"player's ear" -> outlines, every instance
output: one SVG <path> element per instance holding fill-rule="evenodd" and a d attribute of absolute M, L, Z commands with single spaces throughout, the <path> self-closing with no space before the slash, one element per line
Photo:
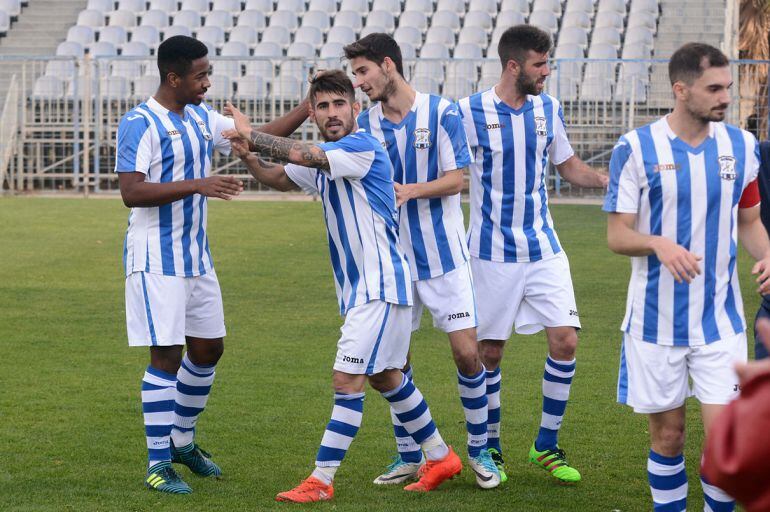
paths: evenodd
<path fill-rule="evenodd" d="M 677 81 L 673 84 L 672 88 L 675 99 L 685 100 L 687 96 L 687 87 L 685 83 L 681 81 Z"/>
<path fill-rule="evenodd" d="M 361 111 L 362 107 L 360 102 L 356 100 L 357 101 L 353 101 L 352 106 L 353 115 L 356 120 Z"/>
<path fill-rule="evenodd" d="M 174 88 L 178 87 L 180 82 L 181 78 L 179 75 L 174 72 L 169 72 L 166 76 L 166 83 L 170 86 Z"/>
<path fill-rule="evenodd" d="M 310 106 L 308 110 L 308 115 L 311 122 L 315 122 L 316 120 L 315 105 L 311 102 Z"/>

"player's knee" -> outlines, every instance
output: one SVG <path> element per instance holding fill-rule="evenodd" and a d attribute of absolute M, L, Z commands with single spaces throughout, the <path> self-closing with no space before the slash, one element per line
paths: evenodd
<path fill-rule="evenodd" d="M 483 342 L 479 344 L 479 354 L 482 362 L 488 370 L 492 370 L 498 367 L 503 357 L 503 345 L 495 343 L 495 344 Z"/>
<path fill-rule="evenodd" d="M 655 434 L 653 440 L 653 449 L 662 455 L 671 457 L 679 455 L 684 449 L 686 438 L 685 430 L 683 425 L 667 425 L 660 428 Z"/>
<path fill-rule="evenodd" d="M 577 330 L 570 328 L 570 329 L 566 329 L 555 336 L 553 338 L 550 349 L 553 356 L 558 360 L 564 361 L 574 359 L 578 343 Z"/>
<path fill-rule="evenodd" d="M 204 343 L 189 344 L 188 349 L 188 356 L 194 365 L 216 365 L 223 354 L 224 350 L 224 345 L 222 340 L 212 341 Z"/>
<path fill-rule="evenodd" d="M 468 376 L 475 375 L 480 370 L 481 365 L 478 351 L 471 348 L 465 348 L 463 349 L 455 350 L 453 354 L 455 363 L 458 370 L 461 374 Z"/>
<path fill-rule="evenodd" d="M 335 393 L 342 394 L 353 394 L 363 391 L 363 386 L 350 376 L 350 375 L 338 372 L 334 372 L 332 379 L 333 388 Z"/>

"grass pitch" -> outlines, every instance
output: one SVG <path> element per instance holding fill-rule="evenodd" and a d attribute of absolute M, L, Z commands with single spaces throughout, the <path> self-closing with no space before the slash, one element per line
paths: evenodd
<path fill-rule="evenodd" d="M 126 346 L 121 255 L 127 211 L 118 200 L 5 198 L 0 205 L 0 511 L 197 511 L 286 510 L 299 507 L 273 502 L 274 495 L 295 485 L 309 473 L 332 405 L 331 370 L 340 325 L 320 203 L 211 202 L 209 228 L 212 251 L 223 292 L 228 338 L 208 407 L 199 423 L 199 440 L 225 471 L 223 480 L 203 480 L 179 469 L 195 491 L 188 497 L 163 496 L 144 489 L 145 450 L 139 389 L 148 350 Z M 490 492 L 476 488 L 470 470 L 426 496 L 371 484 L 395 450 L 385 401 L 369 388 L 362 427 L 337 476 L 335 502 L 309 506 L 314 510 L 511 511 L 639 511 L 651 509 L 646 477 L 647 436 L 646 419 L 615 403 L 615 389 L 629 262 L 605 248 L 605 216 L 597 206 L 553 206 L 556 227 L 570 260 L 583 329 L 580 335 L 577 372 L 559 441 L 583 476 L 580 485 L 565 488 L 525 460 L 540 422 L 541 380 L 546 352 L 544 335 L 512 338 L 503 367 L 503 444 L 508 465 L 509 482 Z M 428 316 L 412 342 L 415 381 L 426 397 L 443 436 L 464 456 L 464 422 L 446 335 L 432 328 Z M 686 454 L 690 484 L 690 509 L 703 508 L 697 470 L 702 440 L 697 405 L 693 400 L 688 413 L 690 430 Z M 759 301 L 745 253 L 739 265 L 747 315 L 751 323 Z"/>

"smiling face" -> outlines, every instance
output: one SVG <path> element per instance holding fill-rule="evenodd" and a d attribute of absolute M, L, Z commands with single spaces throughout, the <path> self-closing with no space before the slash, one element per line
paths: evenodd
<path fill-rule="evenodd" d="M 313 105 L 310 117 L 316 124 L 323 139 L 328 142 L 334 142 L 353 132 L 356 125 L 356 118 L 360 111 L 360 104 L 350 99 L 347 95 L 331 92 L 318 92 L 313 99 Z"/>
<path fill-rule="evenodd" d="M 383 63 L 379 65 L 374 62 L 363 57 L 355 57 L 350 60 L 351 70 L 352 68 L 355 79 L 354 87 L 359 87 L 368 96 L 371 101 L 385 101 L 396 92 L 396 77 L 395 64 L 386 56 Z"/>
<path fill-rule="evenodd" d="M 177 75 L 174 73 L 169 73 L 169 82 L 174 89 L 177 100 L 180 104 L 191 104 L 198 105 L 204 100 L 205 94 L 210 86 L 209 76 L 210 72 L 210 66 L 208 58 L 205 56 L 192 61 L 191 66 L 188 72 L 182 76 Z"/>

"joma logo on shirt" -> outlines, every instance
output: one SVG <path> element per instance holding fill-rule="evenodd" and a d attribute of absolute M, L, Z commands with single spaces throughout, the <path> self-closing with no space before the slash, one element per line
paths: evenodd
<path fill-rule="evenodd" d="M 168 136 L 172 136 L 181 135 L 181 133 L 177 130 L 170 130 L 167 132 Z"/>
<path fill-rule="evenodd" d="M 680 169 L 680 165 L 672 163 L 670 164 L 657 164 L 653 166 L 653 171 L 655 172 L 670 171 L 675 171 Z"/>
<path fill-rule="evenodd" d="M 487 124 L 486 127 L 487 130 L 500 129 L 505 127 L 505 125 L 498 123 L 490 123 L 492 124 Z"/>

